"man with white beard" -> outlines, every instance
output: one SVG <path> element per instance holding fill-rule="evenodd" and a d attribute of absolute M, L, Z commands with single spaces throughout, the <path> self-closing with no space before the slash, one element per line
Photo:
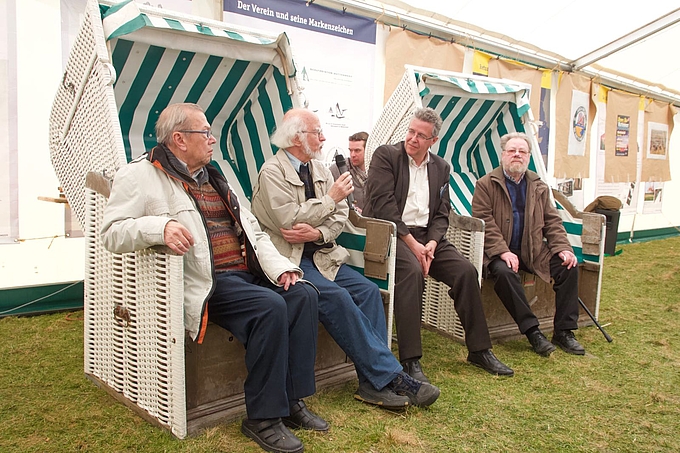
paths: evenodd
<path fill-rule="evenodd" d="M 569 243 L 565 229 L 550 196 L 550 188 L 535 172 L 528 170 L 531 154 L 531 142 L 525 133 L 512 132 L 501 137 L 501 165 L 477 181 L 472 201 L 472 215 L 485 221 L 484 263 L 493 282 L 495 291 L 506 308 L 517 324 L 521 333 L 526 335 L 533 349 L 537 354 L 548 357 L 558 346 L 567 353 L 584 356 L 585 350 L 576 339 L 572 331 L 578 328 L 578 262 Z M 539 329 L 539 321 L 532 311 L 526 297 L 518 274 L 518 270 L 524 270 L 535 274 L 548 283 L 552 277 L 556 308 L 553 322 L 554 332 L 551 344 Z"/>
<path fill-rule="evenodd" d="M 335 182 L 330 171 L 318 160 L 325 139 L 317 115 L 306 109 L 292 109 L 285 114 L 283 120 L 271 138 L 272 143 L 280 150 L 262 166 L 253 192 L 252 211 L 280 253 L 302 268 L 306 279 L 319 289 L 319 319 L 329 333 L 354 363 L 359 380 L 359 387 L 355 394 L 356 399 L 388 409 L 400 409 L 412 405 L 424 407 L 435 402 L 440 392 L 437 387 L 417 380 L 406 374 L 388 347 L 385 317 L 379 287 L 345 264 L 349 255 L 346 249 L 336 244 L 335 239 L 341 233 L 348 218 L 349 208 L 345 197 L 354 190 L 349 172 L 340 175 Z"/>

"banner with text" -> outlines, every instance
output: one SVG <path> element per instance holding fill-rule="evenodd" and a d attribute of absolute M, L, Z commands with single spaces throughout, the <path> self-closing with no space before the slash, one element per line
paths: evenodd
<path fill-rule="evenodd" d="M 224 21 L 276 33 L 284 32 L 288 35 L 291 45 L 304 104 L 319 116 L 326 140 L 323 150 L 324 154 L 323 161 L 330 164 L 336 151 L 348 155 L 348 137 L 356 132 L 365 131 L 370 132 L 373 124 L 373 104 L 370 100 L 374 98 L 375 88 L 375 78 L 376 26 L 373 20 L 298 0 L 270 0 L 247 2 L 240 0 L 224 0 Z"/>

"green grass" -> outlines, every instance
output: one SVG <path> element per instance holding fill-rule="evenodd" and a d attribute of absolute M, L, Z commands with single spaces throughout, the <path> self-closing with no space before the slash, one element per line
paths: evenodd
<path fill-rule="evenodd" d="M 606 258 L 599 318 L 615 341 L 609 345 L 595 327 L 582 328 L 576 335 L 589 351 L 585 357 L 571 356 L 558 351 L 546 360 L 531 352 L 525 339 L 494 346 L 497 355 L 516 370 L 515 378 L 495 378 L 465 363 L 466 351 L 463 346 L 431 332 L 423 331 L 425 347 L 424 368 L 433 382 L 442 388 L 441 398 L 429 409 L 412 409 L 403 414 L 389 413 L 353 400 L 354 383 L 319 393 L 308 400 L 308 405 L 332 424 L 329 434 L 299 433 L 308 452 L 526 452 L 651 452 L 680 450 L 680 255 L 680 238 L 625 245 L 621 255 Z M 239 422 L 216 427 L 192 439 L 178 441 L 161 429 L 151 426 L 86 379 L 83 374 L 82 311 L 27 318 L 0 318 L 0 452 L 54 452 L 75 451 L 98 452 L 260 452 L 260 448 L 239 433 Z"/>

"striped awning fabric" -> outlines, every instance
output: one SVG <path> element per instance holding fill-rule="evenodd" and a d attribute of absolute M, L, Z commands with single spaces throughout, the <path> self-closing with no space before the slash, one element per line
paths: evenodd
<path fill-rule="evenodd" d="M 524 85 L 508 81 L 499 81 L 485 78 L 461 77 L 432 73 L 415 73 L 420 98 L 423 106 L 432 107 L 442 117 L 443 123 L 438 142 L 431 149 L 451 164 L 450 187 L 453 208 L 461 215 L 471 215 L 471 203 L 476 181 L 500 165 L 500 137 L 510 132 L 527 132 L 524 127 L 530 120 L 529 93 Z M 575 253 L 580 260 L 599 261 L 597 256 L 583 255 L 581 245 L 582 222 L 572 217 L 561 205 L 556 205 Z M 529 168 L 545 179 L 546 172 L 538 147 L 534 146 Z"/>
<path fill-rule="evenodd" d="M 132 33 L 144 27 L 163 28 L 231 39 L 238 41 L 266 45 L 276 44 L 279 37 L 252 34 L 242 30 L 227 30 L 218 25 L 207 24 L 203 21 L 197 22 L 188 17 L 170 13 L 166 11 L 156 10 L 156 14 L 151 13 L 155 10 L 149 8 L 149 12 L 142 12 L 137 4 L 132 0 L 128 0 L 114 4 L 109 7 L 102 5 L 102 21 L 105 39 L 109 40 Z"/>
<path fill-rule="evenodd" d="M 526 87 L 522 85 L 428 73 L 419 74 L 415 73 L 422 104 L 437 111 L 443 120 L 442 133 L 432 150 L 450 163 L 452 168 L 451 178 L 452 200 L 454 209 L 461 215 L 471 215 L 471 201 L 476 181 L 500 164 L 500 137 L 509 132 L 525 132 L 523 117 L 529 110 L 529 104 L 524 102 Z M 537 172 L 534 160 L 537 156 L 533 156 L 529 167 Z M 541 164 L 538 171 L 543 170 Z"/>
<path fill-rule="evenodd" d="M 283 35 L 268 38 L 233 32 L 212 26 L 200 25 L 186 15 L 182 21 L 152 15 L 149 9 L 142 12 L 133 1 L 102 8 L 105 34 L 111 46 L 111 59 L 117 75 L 114 91 L 126 156 L 129 161 L 156 146 L 155 125 L 159 114 L 169 104 L 180 102 L 197 103 L 203 107 L 218 143 L 213 163 L 224 173 L 241 199 L 247 204 L 261 164 L 275 152 L 268 138 L 285 111 L 293 106 L 290 74 L 283 73 L 282 64 L 292 64 L 287 38 Z M 227 53 L 222 45 L 210 46 L 191 38 L 197 34 L 219 41 L 229 41 L 231 51 Z M 262 58 L 261 47 L 271 47 L 272 55 Z M 145 27 L 151 27 L 140 40 L 138 31 Z M 173 48 L 163 44 L 173 41 Z M 173 33 L 172 40 L 168 39 L 167 33 Z M 278 47 L 285 40 L 286 46 Z M 252 44 L 257 44 L 255 51 Z"/>

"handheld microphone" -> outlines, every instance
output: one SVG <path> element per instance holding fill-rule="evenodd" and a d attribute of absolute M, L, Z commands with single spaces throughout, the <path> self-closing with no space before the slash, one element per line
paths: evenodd
<path fill-rule="evenodd" d="M 344 157 L 341 153 L 335 154 L 335 159 L 336 165 L 340 174 L 342 174 L 348 171 L 348 167 L 346 161 Z M 347 201 L 351 209 L 355 208 L 354 207 L 354 198 L 351 192 L 347 197 Z"/>

